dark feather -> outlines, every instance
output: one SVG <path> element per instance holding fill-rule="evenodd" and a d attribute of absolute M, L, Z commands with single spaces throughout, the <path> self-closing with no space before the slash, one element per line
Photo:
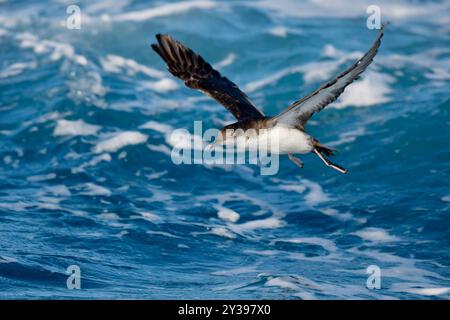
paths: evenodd
<path fill-rule="evenodd" d="M 264 115 L 236 85 L 225 77 L 224 77 L 209 64 L 202 57 L 169 36 L 158 34 L 156 37 L 159 44 L 152 44 L 152 47 L 167 64 L 169 72 L 175 76 L 183 80 L 186 86 L 190 88 L 200 90 L 213 98 L 220 103 L 234 115 L 238 121 L 243 121 L 263 119 Z"/>

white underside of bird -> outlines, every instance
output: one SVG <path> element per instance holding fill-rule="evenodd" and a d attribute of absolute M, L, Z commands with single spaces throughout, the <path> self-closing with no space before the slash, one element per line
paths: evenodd
<path fill-rule="evenodd" d="M 227 134 L 225 141 L 222 139 L 218 139 L 214 144 L 214 148 L 220 147 L 228 149 L 235 148 L 233 149 L 239 152 L 245 151 L 256 152 L 256 151 L 260 152 L 278 154 L 305 154 L 311 152 L 314 147 L 312 141 L 312 137 L 299 129 L 280 125 L 278 125 L 271 128 L 259 130 L 259 133 L 255 130 L 237 131 Z"/>

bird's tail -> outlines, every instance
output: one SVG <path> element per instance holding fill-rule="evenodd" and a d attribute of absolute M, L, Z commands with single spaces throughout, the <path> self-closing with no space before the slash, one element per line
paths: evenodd
<path fill-rule="evenodd" d="M 314 148 L 322 154 L 329 157 L 332 156 L 334 156 L 336 152 L 339 152 L 336 149 L 325 146 L 318 141 L 317 140 L 313 140 L 313 144 Z"/>

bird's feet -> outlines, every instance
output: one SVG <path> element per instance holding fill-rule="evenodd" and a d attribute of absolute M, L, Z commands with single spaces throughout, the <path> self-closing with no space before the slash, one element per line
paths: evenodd
<path fill-rule="evenodd" d="M 304 167 L 304 163 L 298 158 L 294 157 L 293 155 L 289 153 L 288 155 L 289 159 L 295 163 L 298 167 L 302 168 Z"/>
<path fill-rule="evenodd" d="M 340 165 L 335 164 L 326 158 L 316 149 L 315 148 L 313 152 L 318 155 L 321 160 L 328 166 L 344 174 L 348 173 L 348 170 L 339 166 Z"/>

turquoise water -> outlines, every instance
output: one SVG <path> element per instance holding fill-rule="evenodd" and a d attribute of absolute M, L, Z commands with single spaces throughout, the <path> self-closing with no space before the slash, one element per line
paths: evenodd
<path fill-rule="evenodd" d="M 167 72 L 161 60 L 149 47 L 156 33 L 169 33 L 197 51 L 243 89 L 266 114 L 276 114 L 351 64 L 372 44 L 377 32 L 366 28 L 366 8 L 372 1 L 328 3 L 317 1 L 219 1 L 151 2 L 113 0 L 101 2 L 81 1 L 81 30 L 65 28 L 67 2 L 61 1 L 2 1 L 0 10 L 0 298 L 116 298 L 357 299 L 450 299 L 450 222 L 450 148 L 449 143 L 450 105 L 450 3 L 446 1 L 377 1 L 385 21 L 390 20 L 378 56 L 359 81 L 350 86 L 337 102 L 312 118 L 307 129 L 325 144 L 340 149 L 335 161 L 351 171 L 345 176 L 324 166 L 315 155 L 304 155 L 305 168 L 301 170 L 286 158 L 280 158 L 280 170 L 275 176 L 261 176 L 257 165 L 173 165 L 170 155 L 174 142 L 169 133 L 183 127 L 193 132 L 194 120 L 203 120 L 204 128 L 218 128 L 234 119 L 215 101 L 187 88 Z M 81 289 L 67 290 L 68 266 L 77 264 L 81 271 Z M 366 269 L 373 264 L 381 269 L 381 289 L 368 289 Z"/>

